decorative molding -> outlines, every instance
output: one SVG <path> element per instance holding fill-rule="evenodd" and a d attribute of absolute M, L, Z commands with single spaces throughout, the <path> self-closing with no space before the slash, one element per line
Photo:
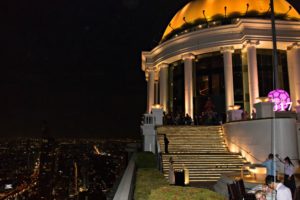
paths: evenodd
<path fill-rule="evenodd" d="M 192 60 L 196 58 L 195 57 L 192 53 L 186 53 L 188 54 L 184 54 L 181 56 L 182 60 L 187 60 L 188 59 Z"/>
<path fill-rule="evenodd" d="M 145 71 L 149 73 L 150 72 L 155 72 L 159 71 L 159 67 L 157 66 L 150 65 L 146 66 L 146 67 Z"/>
<path fill-rule="evenodd" d="M 259 48 L 272 49 L 272 41 L 270 20 L 256 19 L 240 19 L 238 23 L 213 27 L 199 30 L 178 36 L 158 45 L 148 52 L 143 52 L 144 60 L 147 61 L 144 65 L 159 65 L 163 63 L 172 63 L 177 61 L 183 59 L 182 55 L 192 53 L 196 55 L 218 51 L 220 51 L 220 47 L 233 46 L 235 50 L 241 49 L 246 45 L 257 45 L 257 41 L 259 41 Z M 296 21 L 288 21 L 278 20 L 276 23 L 278 49 L 286 50 L 288 44 L 291 44 L 295 42 L 300 42 L 299 31 L 300 33 L 300 22 Z"/>
<path fill-rule="evenodd" d="M 163 63 L 159 64 L 158 68 L 159 66 L 159 69 L 168 68 L 169 66 L 170 65 L 166 63 Z"/>
<path fill-rule="evenodd" d="M 287 46 L 287 50 L 297 49 L 300 48 L 300 43 L 299 42 L 296 42 L 292 43 L 292 44 Z"/>
<path fill-rule="evenodd" d="M 254 46 L 255 47 L 260 44 L 260 41 L 258 40 L 247 40 L 243 45 L 243 49 L 247 49 L 246 48 Z"/>
<path fill-rule="evenodd" d="M 225 47 L 221 47 L 220 50 L 222 54 L 226 52 L 229 52 L 234 53 L 234 47 L 232 46 L 227 46 Z"/>

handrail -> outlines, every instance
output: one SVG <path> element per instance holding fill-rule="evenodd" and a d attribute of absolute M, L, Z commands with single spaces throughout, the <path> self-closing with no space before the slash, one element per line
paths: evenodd
<path fill-rule="evenodd" d="M 133 154 L 131 158 L 126 169 L 124 173 L 121 181 L 119 185 L 116 193 L 113 199 L 114 200 L 129 200 L 133 199 L 134 182 L 135 176 L 136 166 L 135 162 L 136 154 Z"/>
<path fill-rule="evenodd" d="M 262 161 L 257 158 L 249 151 L 245 149 L 241 146 L 237 144 L 231 140 L 226 137 L 226 140 L 231 143 L 243 150 L 244 152 L 252 157 L 256 160 L 262 163 L 264 161 Z M 223 126 L 221 126 L 223 132 L 224 134 L 224 131 Z"/>

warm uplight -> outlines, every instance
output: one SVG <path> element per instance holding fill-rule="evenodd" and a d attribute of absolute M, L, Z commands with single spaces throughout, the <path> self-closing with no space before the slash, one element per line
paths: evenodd
<path fill-rule="evenodd" d="M 259 98 L 255 98 L 257 99 L 261 102 L 269 102 L 269 97 L 257 97 Z"/>
<path fill-rule="evenodd" d="M 184 19 L 188 19 L 189 22 L 194 22 L 200 20 L 210 22 L 217 19 L 213 18 L 216 16 L 225 16 L 224 9 L 225 5 L 227 9 L 226 16 L 230 16 L 233 14 L 240 13 L 241 16 L 244 16 L 247 11 L 247 3 L 249 7 L 248 13 L 253 12 L 253 11 L 259 14 L 266 13 L 269 9 L 269 1 L 247 0 L 222 0 L 218 1 L 206 0 L 196 0 L 192 1 L 180 10 L 177 13 L 173 18 L 169 24 L 172 24 L 172 27 L 168 26 L 165 31 L 163 35 L 162 40 L 169 34 L 174 30 L 182 27 L 186 23 Z M 292 6 L 290 11 L 290 4 L 285 0 L 275 0 L 274 5 L 276 14 L 287 15 L 288 18 L 293 18 L 300 19 L 300 15 Z M 205 10 L 205 17 L 203 14 L 202 10 Z"/>
<path fill-rule="evenodd" d="M 266 167 L 262 166 L 253 166 L 248 169 L 252 176 L 256 181 L 264 181 L 265 177 L 267 172 Z"/>
<path fill-rule="evenodd" d="M 229 110 L 239 110 L 241 106 L 239 105 L 231 105 L 230 107 L 229 105 Z"/>
<path fill-rule="evenodd" d="M 266 174 L 266 167 L 257 167 L 253 168 L 249 168 L 249 171 L 254 174 Z"/>
<path fill-rule="evenodd" d="M 154 104 L 152 107 L 152 108 L 157 109 L 159 109 L 163 107 L 159 104 Z"/>

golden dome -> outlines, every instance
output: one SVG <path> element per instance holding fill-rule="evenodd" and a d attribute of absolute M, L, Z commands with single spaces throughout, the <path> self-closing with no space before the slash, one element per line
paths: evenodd
<path fill-rule="evenodd" d="M 167 27 L 163 35 L 162 40 L 165 40 L 168 35 L 175 30 L 181 29 L 187 25 L 195 25 L 200 23 L 213 21 L 219 19 L 223 19 L 237 17 L 258 17 L 270 13 L 269 0 L 193 0 L 177 12 Z M 299 20 L 300 16 L 296 9 L 291 6 L 286 0 L 274 0 L 274 8 L 276 16 L 280 16 L 285 19 L 290 19 Z"/>

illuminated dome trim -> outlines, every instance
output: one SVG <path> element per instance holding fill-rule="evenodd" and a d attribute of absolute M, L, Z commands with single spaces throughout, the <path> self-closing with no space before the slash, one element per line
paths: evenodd
<path fill-rule="evenodd" d="M 198 26 L 199 24 L 201 29 L 208 26 L 233 23 L 230 21 L 235 18 L 264 18 L 269 16 L 270 12 L 269 5 L 269 1 L 265 0 L 194 0 L 189 3 L 176 13 L 176 14 L 168 25 L 163 35 L 161 42 L 165 41 L 176 34 Z M 291 6 L 286 0 L 274 0 L 274 5 L 275 13 L 276 17 L 281 19 L 288 20 L 300 20 L 300 16 L 296 9 Z"/>

